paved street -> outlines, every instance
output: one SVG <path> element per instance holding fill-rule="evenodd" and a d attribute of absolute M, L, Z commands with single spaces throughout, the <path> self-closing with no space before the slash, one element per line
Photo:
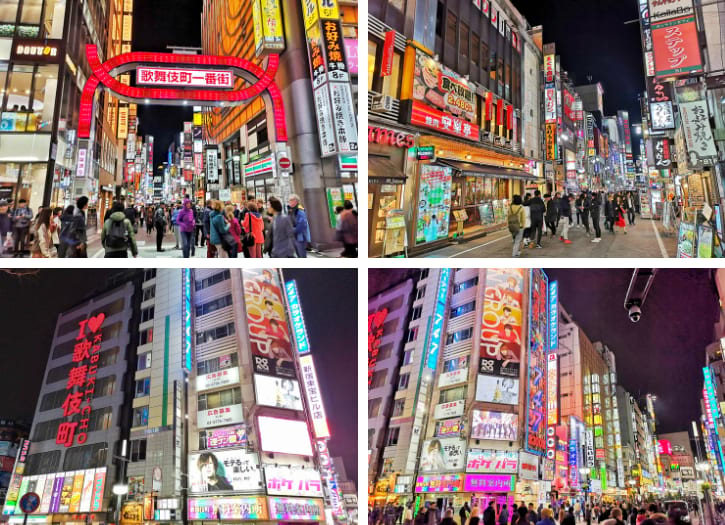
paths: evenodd
<path fill-rule="evenodd" d="M 619 232 L 612 234 L 602 229 L 602 240 L 598 243 L 593 243 L 583 227 L 573 227 L 569 229 L 569 238 L 573 244 L 564 244 L 558 237 L 554 240 L 549 237 L 542 237 L 542 249 L 522 249 L 521 258 L 541 257 L 545 258 L 560 257 L 624 258 L 641 257 L 676 257 L 676 236 L 664 234 L 660 222 L 647 219 L 638 219 L 634 226 L 628 226 L 626 235 Z M 452 244 L 424 255 L 426 257 L 511 257 L 512 249 L 511 233 L 505 230 L 484 237 L 459 244 Z"/>

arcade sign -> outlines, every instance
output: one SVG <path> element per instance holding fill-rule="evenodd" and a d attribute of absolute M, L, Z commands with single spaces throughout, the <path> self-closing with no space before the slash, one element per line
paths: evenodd
<path fill-rule="evenodd" d="M 216 88 L 232 88 L 234 76 L 232 72 L 227 70 L 217 70 L 145 67 L 138 67 L 136 70 L 138 84 L 153 85 L 165 85 Z"/>

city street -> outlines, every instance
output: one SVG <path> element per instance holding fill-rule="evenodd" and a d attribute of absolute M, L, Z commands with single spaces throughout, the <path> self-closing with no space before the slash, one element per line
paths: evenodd
<path fill-rule="evenodd" d="M 660 222 L 648 219 L 638 219 L 634 226 L 627 226 L 627 235 L 618 230 L 615 234 L 605 231 L 602 224 L 602 240 L 598 243 L 593 243 L 593 230 L 589 237 L 583 227 L 570 227 L 568 235 L 572 243 L 566 244 L 559 240 L 560 226 L 556 238 L 552 240 L 548 235 L 542 237 L 542 249 L 526 248 L 521 250 L 521 258 L 531 258 L 535 257 L 548 258 L 587 257 L 587 258 L 676 257 L 677 253 L 677 240 L 675 236 L 664 232 Z M 509 232 L 504 230 L 483 237 L 460 243 L 455 243 L 440 249 L 425 254 L 424 257 L 511 257 L 512 249 L 512 240 Z"/>

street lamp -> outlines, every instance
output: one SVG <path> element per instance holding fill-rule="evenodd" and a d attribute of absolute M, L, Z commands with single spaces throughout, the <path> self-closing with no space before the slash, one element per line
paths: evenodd
<path fill-rule="evenodd" d="M 116 515 L 116 524 L 120 523 L 120 519 L 121 503 L 122 497 L 128 493 L 129 488 L 127 484 L 118 483 L 113 485 L 112 490 L 113 494 L 117 496 Z"/>
<path fill-rule="evenodd" d="M 585 504 L 590 502 L 589 501 L 588 493 L 589 491 L 589 480 L 590 468 L 586 467 L 582 467 L 581 469 L 580 467 L 580 472 L 582 479 L 585 477 L 587 478 L 584 493 L 585 491 Z"/>

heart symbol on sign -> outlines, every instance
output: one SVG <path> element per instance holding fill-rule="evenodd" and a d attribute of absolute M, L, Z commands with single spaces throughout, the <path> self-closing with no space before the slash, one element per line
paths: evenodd
<path fill-rule="evenodd" d="M 90 317 L 87 324 L 90 330 L 95 333 L 101 326 L 105 319 L 105 313 L 101 313 L 91 318 Z"/>

